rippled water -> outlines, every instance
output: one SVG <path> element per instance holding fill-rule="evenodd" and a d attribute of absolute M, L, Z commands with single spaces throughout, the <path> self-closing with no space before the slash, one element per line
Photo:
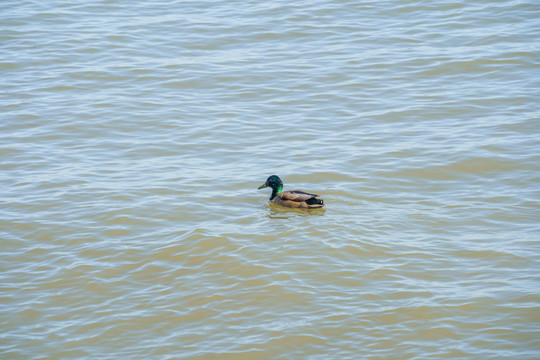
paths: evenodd
<path fill-rule="evenodd" d="M 0 119 L 0 237 L 1 241 L 0 352 L 2 359 L 67 359 L 71 358 L 130 359 L 538 359 L 540 352 L 540 207 L 539 5 L 533 1 L 303 1 L 291 2 L 219 1 L 5 1 L 0 4 Z M 268 205 L 269 191 L 256 190 L 270 174 L 280 174 L 286 187 L 318 192 L 328 204 L 324 212 L 289 211 Z"/>

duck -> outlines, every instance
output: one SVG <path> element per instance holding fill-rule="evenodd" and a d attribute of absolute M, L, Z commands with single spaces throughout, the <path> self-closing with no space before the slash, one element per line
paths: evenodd
<path fill-rule="evenodd" d="M 325 206 L 324 201 L 315 194 L 297 190 L 293 190 L 283 191 L 283 181 L 276 175 L 272 175 L 267 178 L 265 183 L 258 188 L 259 190 L 268 187 L 272 188 L 272 192 L 269 199 L 271 203 L 284 207 L 293 208 L 321 208 Z"/>

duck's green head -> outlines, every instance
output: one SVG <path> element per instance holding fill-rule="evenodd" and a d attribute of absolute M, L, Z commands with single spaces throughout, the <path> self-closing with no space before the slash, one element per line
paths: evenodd
<path fill-rule="evenodd" d="M 283 183 L 280 178 L 276 175 L 271 175 L 266 181 L 263 185 L 262 185 L 257 189 L 262 189 L 267 187 L 271 187 L 273 191 L 272 192 L 271 199 L 277 194 L 278 194 L 282 191 L 283 187 Z"/>

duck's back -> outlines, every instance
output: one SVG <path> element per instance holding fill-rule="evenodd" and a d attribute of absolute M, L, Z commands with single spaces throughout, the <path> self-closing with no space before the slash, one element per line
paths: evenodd
<path fill-rule="evenodd" d="M 318 197 L 318 195 L 302 191 L 296 190 L 291 190 L 287 191 L 284 191 L 276 195 L 272 201 L 274 203 L 281 206 L 293 208 L 319 208 L 324 206 L 324 201 Z"/>

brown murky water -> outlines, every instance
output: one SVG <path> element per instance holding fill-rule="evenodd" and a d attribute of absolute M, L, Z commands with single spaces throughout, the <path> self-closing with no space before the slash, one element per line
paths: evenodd
<path fill-rule="evenodd" d="M 291 2 L 169 1 L 136 2 L 6 1 L 0 4 L 1 137 L 0 142 L 0 236 L 2 251 L 0 281 L 0 354 L 2 359 L 417 359 L 539 359 L 540 350 L 540 179 L 538 34 L 539 5 L 531 1 L 484 2 L 328 1 Z M 289 211 L 268 205 L 269 191 L 256 190 L 268 175 L 280 174 L 287 190 L 296 188 L 319 193 L 329 205 L 324 212 Z"/>

